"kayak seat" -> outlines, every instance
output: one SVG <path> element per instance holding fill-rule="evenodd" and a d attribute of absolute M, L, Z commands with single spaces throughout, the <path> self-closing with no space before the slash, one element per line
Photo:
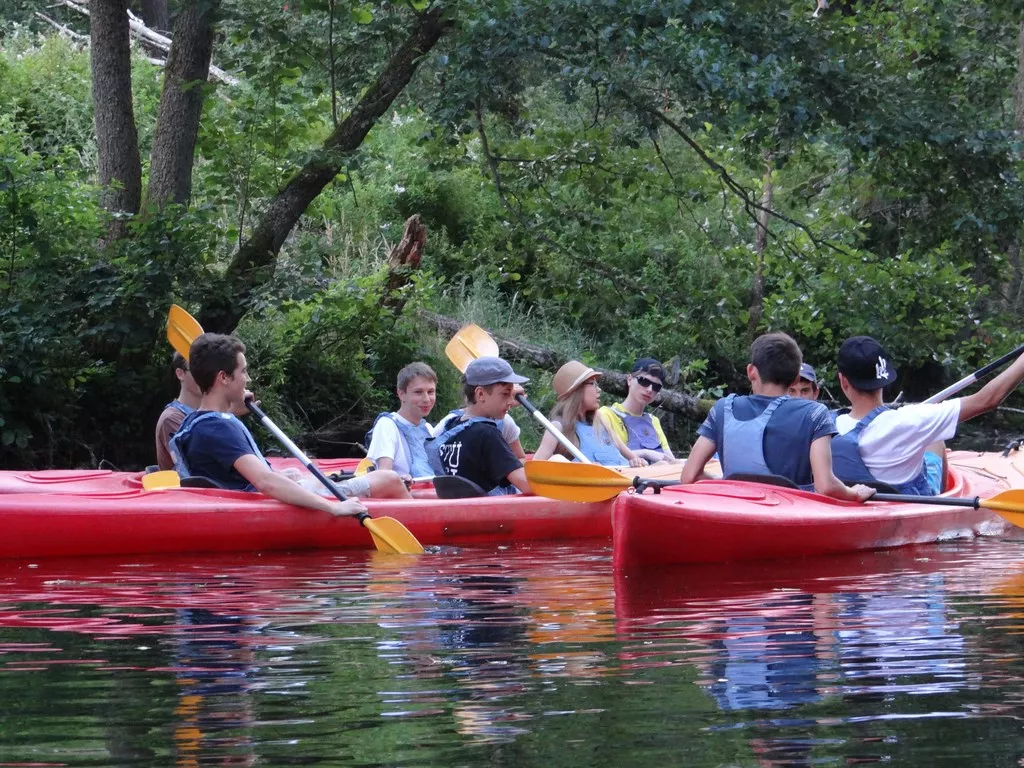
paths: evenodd
<path fill-rule="evenodd" d="M 457 499 L 482 497 L 486 495 L 483 489 L 476 483 L 463 477 L 450 475 L 441 475 L 433 477 L 433 484 L 439 499 Z"/>
<path fill-rule="evenodd" d="M 182 488 L 200 488 L 223 489 L 222 486 L 211 479 L 203 476 L 191 476 L 186 478 L 182 478 L 180 482 Z"/>
<path fill-rule="evenodd" d="M 799 489 L 797 485 L 784 476 L 772 474 L 738 473 L 734 473 L 725 477 L 724 480 L 736 481 L 751 482 L 782 487 L 792 489 Z"/>

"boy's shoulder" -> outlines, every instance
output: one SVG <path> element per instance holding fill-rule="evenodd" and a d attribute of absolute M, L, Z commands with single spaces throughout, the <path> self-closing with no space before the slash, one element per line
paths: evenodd
<path fill-rule="evenodd" d="M 777 406 L 775 416 L 781 414 L 786 417 L 807 417 L 814 418 L 827 417 L 831 418 L 828 409 L 823 403 L 802 398 L 788 397 Z M 743 414 L 760 414 L 778 398 L 764 395 L 750 394 L 748 395 L 732 395 L 718 400 L 712 408 L 720 412 L 725 409 L 727 400 L 732 399 L 733 410 Z"/>

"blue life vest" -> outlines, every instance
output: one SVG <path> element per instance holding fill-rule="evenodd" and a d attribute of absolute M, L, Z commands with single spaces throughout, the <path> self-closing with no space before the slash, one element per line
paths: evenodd
<path fill-rule="evenodd" d="M 593 463 L 609 466 L 621 466 L 628 462 L 618 450 L 608 430 L 601 430 L 600 435 L 596 431 L 594 425 L 581 421 L 577 421 L 575 427 L 581 453 Z"/>
<path fill-rule="evenodd" d="M 426 442 L 425 450 L 429 464 L 435 475 L 457 474 L 444 465 L 440 457 L 441 448 L 464 430 L 476 423 L 489 423 L 500 430 L 502 421 L 479 417 L 472 417 L 464 421 L 460 421 Z M 519 493 L 518 489 L 514 486 L 497 485 L 485 494 L 489 496 L 495 496 L 514 495 Z M 454 412 L 457 418 L 461 418 L 462 410 Z M 451 422 L 450 415 L 442 423 Z"/>
<path fill-rule="evenodd" d="M 860 439 L 863 431 L 872 421 L 889 408 L 883 405 L 875 408 L 864 417 L 846 434 L 832 438 L 832 448 L 833 470 L 836 476 L 845 483 L 860 483 L 883 482 L 874 477 L 863 461 L 860 449 Z M 923 464 L 920 473 L 909 481 L 899 484 L 890 483 L 898 493 L 913 495 L 932 495 L 934 492 L 929 483 L 925 469 Z"/>
<path fill-rule="evenodd" d="M 176 399 L 165 405 L 165 410 L 168 408 L 172 408 L 180 412 L 186 417 L 197 410 Z"/>
<path fill-rule="evenodd" d="M 520 493 L 519 489 L 513 485 L 497 485 L 484 495 L 491 497 L 498 496 L 505 496 L 516 495 Z"/>
<path fill-rule="evenodd" d="M 189 437 L 196 424 L 204 420 L 214 418 L 224 419 L 243 434 L 253 453 L 261 460 L 267 463 L 265 458 L 248 430 L 242 422 L 230 413 L 210 411 L 190 419 L 187 417 L 180 428 L 169 440 L 168 449 L 176 470 L 181 478 L 193 477 L 185 457 L 188 451 Z M 254 490 L 250 483 L 245 490 Z"/>
<path fill-rule="evenodd" d="M 372 441 L 373 430 L 382 418 L 386 418 L 392 421 L 398 429 L 405 443 L 406 449 L 410 459 L 410 473 L 412 477 L 426 477 L 435 474 L 428 459 L 425 447 L 426 441 L 431 439 L 430 431 L 422 420 L 419 425 L 412 426 L 403 419 L 398 418 L 394 412 L 387 412 L 377 415 L 372 428 L 366 433 L 365 444 L 368 449 Z"/>
<path fill-rule="evenodd" d="M 654 426 L 652 417 L 646 413 L 636 416 L 613 406 L 609 409 L 622 421 L 627 433 L 626 446 L 634 450 L 640 449 L 655 450 L 664 452 L 657 431 Z"/>
<path fill-rule="evenodd" d="M 772 400 L 761 414 L 745 422 L 733 416 L 733 401 L 737 395 L 733 394 L 725 398 L 723 406 L 722 443 L 718 448 L 723 473 L 726 477 L 736 474 L 770 475 L 774 474 L 767 464 L 764 454 L 764 439 L 768 423 L 777 409 L 791 397 L 783 395 Z M 798 486 L 803 490 L 814 490 L 813 483 Z"/>
<path fill-rule="evenodd" d="M 453 474 L 443 463 L 440 457 L 440 449 L 454 437 L 472 425 L 478 423 L 489 423 L 495 426 L 495 421 L 484 417 L 472 417 L 464 421 L 459 422 L 427 441 L 426 448 L 427 458 L 433 472 L 438 475 Z"/>
<path fill-rule="evenodd" d="M 463 415 L 463 409 L 455 409 L 443 418 L 438 424 L 441 429 L 438 435 L 438 438 L 445 431 L 458 419 Z"/>

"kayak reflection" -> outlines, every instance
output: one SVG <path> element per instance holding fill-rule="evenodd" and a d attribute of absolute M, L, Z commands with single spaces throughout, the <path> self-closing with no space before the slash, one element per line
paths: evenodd
<path fill-rule="evenodd" d="M 949 692 L 971 684 L 965 673 L 964 640 L 947 604 L 947 591 L 942 570 L 946 558 L 936 547 L 923 551 L 903 548 L 882 553 L 745 566 L 689 567 L 616 575 L 616 609 L 619 637 L 628 643 L 622 657 L 632 665 L 694 664 L 698 670 L 697 683 L 722 710 L 780 710 L 818 702 L 828 697 Z M 898 579 L 890 578 L 893 569 L 904 571 Z"/>

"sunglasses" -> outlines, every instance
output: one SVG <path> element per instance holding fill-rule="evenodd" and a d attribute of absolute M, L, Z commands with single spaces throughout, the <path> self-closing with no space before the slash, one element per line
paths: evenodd
<path fill-rule="evenodd" d="M 642 376 L 637 376 L 635 379 L 640 386 L 646 388 L 650 388 L 655 393 L 661 392 L 663 384 L 652 380 Z"/>

